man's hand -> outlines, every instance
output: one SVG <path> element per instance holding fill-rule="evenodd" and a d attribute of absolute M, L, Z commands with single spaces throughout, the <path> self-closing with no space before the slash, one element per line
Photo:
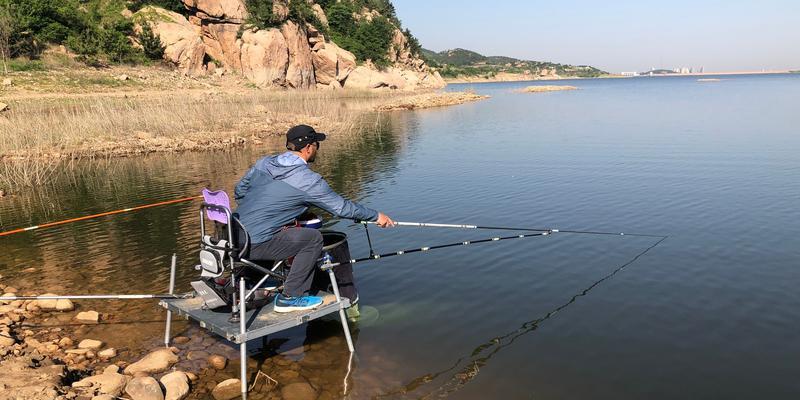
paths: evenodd
<path fill-rule="evenodd" d="M 380 211 L 376 223 L 377 225 L 382 228 L 392 227 L 396 226 L 396 223 L 389 217 Z"/>

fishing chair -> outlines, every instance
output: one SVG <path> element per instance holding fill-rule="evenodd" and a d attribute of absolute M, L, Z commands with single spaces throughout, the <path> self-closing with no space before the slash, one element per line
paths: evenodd
<path fill-rule="evenodd" d="M 225 191 L 213 191 L 203 188 L 202 193 L 204 200 L 200 207 L 200 230 L 201 234 L 199 258 L 201 263 L 195 268 L 201 271 L 201 280 L 190 283 L 203 299 L 206 307 L 212 309 L 230 305 L 232 314 L 230 321 L 235 322 L 239 319 L 237 296 L 239 292 L 239 277 L 245 277 L 251 284 L 255 279 L 259 279 L 256 283 L 251 285 L 245 296 L 244 302 L 249 301 L 260 290 L 269 292 L 279 290 L 286 278 L 285 260 L 264 260 L 252 261 L 245 258 L 249 254 L 250 244 L 250 236 L 235 214 L 230 211 L 230 199 Z M 214 233 L 207 232 L 206 219 L 213 222 L 215 226 Z M 228 273 L 229 277 L 222 277 Z"/>

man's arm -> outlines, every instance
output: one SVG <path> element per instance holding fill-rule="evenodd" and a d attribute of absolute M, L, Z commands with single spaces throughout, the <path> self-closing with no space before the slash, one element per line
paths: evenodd
<path fill-rule="evenodd" d="M 376 210 L 364 206 L 344 198 L 334 191 L 327 183 L 324 179 L 320 179 L 306 191 L 308 198 L 308 203 L 321 208 L 331 213 L 340 217 L 370 221 L 377 221 L 380 213 Z"/>

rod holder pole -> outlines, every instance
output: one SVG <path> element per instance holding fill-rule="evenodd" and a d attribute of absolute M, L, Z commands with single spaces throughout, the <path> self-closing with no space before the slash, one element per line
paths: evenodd
<path fill-rule="evenodd" d="M 245 320 L 246 308 L 245 279 L 242 277 L 239 284 L 239 297 L 240 301 L 239 312 L 240 336 L 240 363 L 241 385 L 242 400 L 246 400 L 248 387 L 247 384 L 247 349 L 246 351 L 247 336 Z"/>
<path fill-rule="evenodd" d="M 174 294 L 175 278 L 176 270 L 177 256 L 174 252 L 171 259 L 170 276 L 168 290 L 168 294 L 173 295 Z M 170 340 L 171 334 L 171 322 L 172 312 L 168 308 L 166 319 L 166 324 L 164 340 L 165 347 L 169 347 Z"/>
<path fill-rule="evenodd" d="M 354 352 L 354 347 L 351 335 L 347 321 L 346 315 L 338 287 L 333 270 L 333 268 L 329 268 L 328 271 L 335 297 L 336 300 L 339 306 L 339 314 L 349 351 L 352 353 Z"/>

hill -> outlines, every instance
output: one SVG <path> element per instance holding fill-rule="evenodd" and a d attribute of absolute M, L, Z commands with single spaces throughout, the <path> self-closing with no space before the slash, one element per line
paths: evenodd
<path fill-rule="evenodd" d="M 607 74 L 606 72 L 591 66 L 582 65 L 578 66 L 551 62 L 524 60 L 503 56 L 485 56 L 470 50 L 457 48 L 438 52 L 425 49 L 420 50 L 421 56 L 433 67 L 437 69 L 443 77 L 450 78 L 476 77 L 490 79 L 501 74 L 508 74 L 543 78 L 570 77 L 595 77 Z"/>

